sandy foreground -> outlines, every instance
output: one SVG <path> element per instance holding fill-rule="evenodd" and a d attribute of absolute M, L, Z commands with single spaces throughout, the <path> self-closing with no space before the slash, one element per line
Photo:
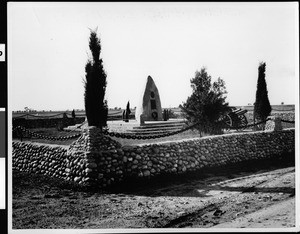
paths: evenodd
<path fill-rule="evenodd" d="M 235 219 L 232 221 L 219 224 L 213 227 L 216 228 L 274 228 L 291 227 L 295 227 L 295 199 L 292 198 L 254 212 L 250 214 L 244 216 L 240 218 Z"/>
<path fill-rule="evenodd" d="M 230 173 L 207 173 L 199 178 L 190 178 L 169 182 L 143 184 L 132 188 L 118 188 L 113 192 L 99 192 L 83 191 L 72 188 L 54 179 L 18 172 L 13 172 L 13 196 L 12 229 L 40 228 L 71 229 L 100 229 L 181 228 L 235 228 L 288 228 L 295 227 L 295 166 L 271 167 L 265 169 L 250 170 L 234 170 Z"/>

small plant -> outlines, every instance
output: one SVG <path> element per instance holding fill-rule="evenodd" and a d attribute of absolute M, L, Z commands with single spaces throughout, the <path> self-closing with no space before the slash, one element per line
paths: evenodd
<path fill-rule="evenodd" d="M 75 111 L 73 108 L 72 114 L 72 118 L 76 119 L 74 118 L 76 118 Z"/>
<path fill-rule="evenodd" d="M 126 110 L 124 114 L 125 114 L 124 118 L 125 116 L 125 122 L 129 122 L 129 118 L 131 113 L 129 100 L 126 107 Z"/>
<path fill-rule="evenodd" d="M 169 118 L 169 110 L 168 109 L 164 109 L 163 113 L 163 117 L 164 121 L 167 121 Z"/>

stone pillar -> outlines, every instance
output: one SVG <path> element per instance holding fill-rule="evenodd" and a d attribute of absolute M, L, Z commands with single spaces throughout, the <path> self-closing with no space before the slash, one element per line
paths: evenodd
<path fill-rule="evenodd" d="M 273 116 L 269 116 L 270 120 L 267 121 L 265 127 L 265 131 L 278 131 L 282 130 L 281 119 L 280 117 Z"/>
<path fill-rule="evenodd" d="M 117 151 L 121 148 L 121 144 L 115 141 L 108 136 L 104 135 L 99 128 L 93 126 L 89 126 L 84 129 L 82 135 L 78 140 L 71 144 L 67 152 L 67 153 L 76 157 L 80 156 L 83 162 L 84 166 L 81 176 L 74 177 L 74 181 L 84 185 L 95 187 L 104 187 L 113 175 L 113 173 L 109 173 L 108 178 L 105 178 L 104 172 L 105 168 L 103 165 L 107 165 L 105 163 L 109 156 L 112 161 L 112 155 L 115 155 Z M 72 167 L 76 168 L 77 164 Z"/>

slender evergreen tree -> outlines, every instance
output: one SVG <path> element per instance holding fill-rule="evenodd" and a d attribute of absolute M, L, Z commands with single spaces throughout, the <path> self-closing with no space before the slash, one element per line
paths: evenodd
<path fill-rule="evenodd" d="M 129 121 L 129 117 L 131 113 L 129 100 L 126 107 L 125 117 L 125 121 L 128 122 Z"/>
<path fill-rule="evenodd" d="M 266 119 L 270 114 L 272 109 L 269 101 L 267 87 L 265 76 L 266 63 L 262 61 L 259 65 L 258 70 L 258 78 L 256 94 L 256 99 L 254 105 L 254 119 L 258 120 L 259 121 L 265 121 Z"/>
<path fill-rule="evenodd" d="M 89 41 L 89 46 L 91 53 L 92 57 L 88 61 L 85 67 L 85 73 L 86 71 L 85 80 L 85 92 L 84 96 L 85 106 L 86 115 L 89 126 L 95 126 L 103 129 L 103 127 L 107 126 L 107 121 L 108 109 L 107 102 L 104 98 L 106 89 L 106 74 L 103 67 L 103 62 L 100 57 L 101 47 L 100 40 L 97 36 L 97 29 L 95 30 L 91 30 Z"/>

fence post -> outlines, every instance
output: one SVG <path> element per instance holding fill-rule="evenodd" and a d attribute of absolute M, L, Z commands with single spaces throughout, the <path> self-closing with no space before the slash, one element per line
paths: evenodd
<path fill-rule="evenodd" d="M 269 119 L 266 123 L 265 127 L 265 131 L 278 131 L 282 130 L 281 118 L 277 116 L 269 116 L 268 119 Z"/>

